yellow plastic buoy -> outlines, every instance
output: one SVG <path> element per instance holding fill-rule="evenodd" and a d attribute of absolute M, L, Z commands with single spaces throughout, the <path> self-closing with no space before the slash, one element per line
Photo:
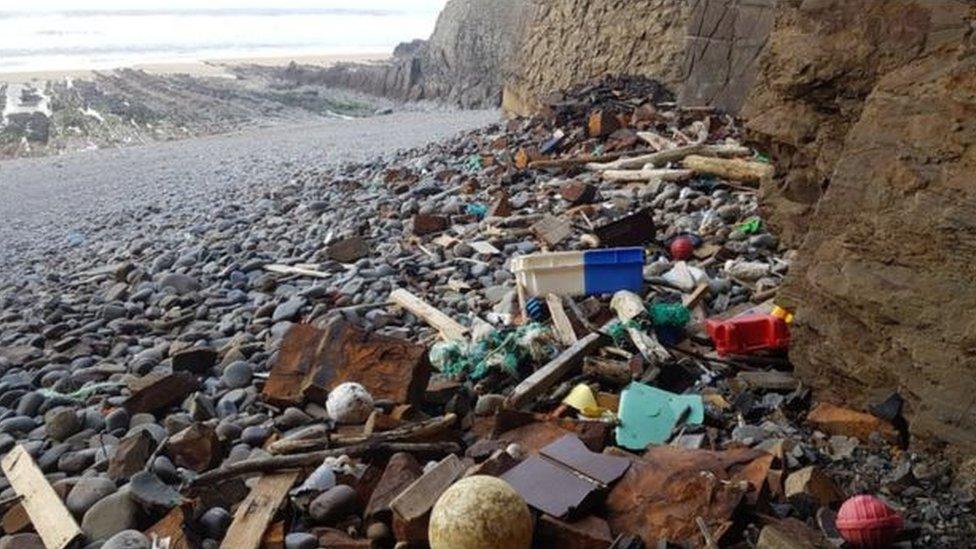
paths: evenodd
<path fill-rule="evenodd" d="M 428 535 L 431 549 L 526 549 L 531 546 L 533 531 L 531 515 L 523 498 L 507 483 L 495 477 L 476 475 L 461 480 L 445 491 L 435 504 L 431 514 Z"/>

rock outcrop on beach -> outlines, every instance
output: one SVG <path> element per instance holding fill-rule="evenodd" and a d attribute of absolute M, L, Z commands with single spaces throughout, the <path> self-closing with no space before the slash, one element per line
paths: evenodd
<path fill-rule="evenodd" d="M 972 310 L 976 309 L 973 250 L 976 245 L 976 192 L 971 181 L 976 143 L 976 67 L 971 26 L 976 13 L 971 2 L 875 1 L 780 2 L 777 25 L 762 63 L 762 74 L 744 111 L 751 136 L 770 151 L 782 176 L 764 186 L 763 208 L 785 243 L 803 243 L 779 299 L 798 308 L 790 356 L 799 373 L 822 394 L 849 403 L 862 403 L 894 390 L 904 396 L 913 432 L 929 440 L 947 441 L 963 449 L 976 448 L 974 329 Z"/>
<path fill-rule="evenodd" d="M 321 86 L 298 86 L 280 81 L 269 67 L 239 66 L 230 70 L 235 78 L 150 73 L 139 70 L 125 69 L 95 74 L 89 78 L 67 78 L 28 84 L 9 84 L 0 86 L 0 113 L 0 159 L 24 156 L 39 156 L 93 148 L 114 147 L 224 133 L 273 124 L 303 122 L 348 116 L 369 116 L 380 107 L 390 108 L 390 101 L 342 90 L 327 89 Z"/>

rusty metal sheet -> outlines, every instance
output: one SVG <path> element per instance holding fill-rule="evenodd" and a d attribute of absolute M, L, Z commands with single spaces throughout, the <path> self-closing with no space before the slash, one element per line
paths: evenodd
<path fill-rule="evenodd" d="M 577 516 L 595 503 L 605 492 L 604 487 L 597 483 L 573 472 L 569 469 L 538 456 L 531 456 L 514 468 L 500 476 L 518 491 L 530 506 L 558 518 Z"/>
<path fill-rule="evenodd" d="M 603 454 L 590 451 L 577 436 L 567 435 L 541 449 L 539 454 L 607 486 L 618 479 L 630 468 L 631 460 L 624 457 Z"/>
<path fill-rule="evenodd" d="M 262 393 L 265 399 L 277 405 L 292 405 L 300 403 L 306 398 L 323 403 L 329 390 L 344 382 L 350 381 L 362 384 L 375 399 L 389 399 L 395 402 L 421 403 L 430 377 L 430 366 L 425 347 L 403 339 L 367 333 L 351 323 L 337 320 L 321 328 L 304 324 L 294 325 L 286 334 L 269 378 Z"/>
<path fill-rule="evenodd" d="M 660 540 L 701 546 L 704 542 L 695 520 L 702 516 L 711 532 L 723 532 L 731 522 L 731 517 L 742 501 L 755 475 L 755 460 L 765 464 L 767 453 L 750 449 L 738 449 L 719 452 L 659 446 L 649 449 L 640 460 L 634 461 L 628 471 L 610 492 L 605 503 L 608 521 L 615 534 L 636 533 L 648 544 L 654 545 Z"/>

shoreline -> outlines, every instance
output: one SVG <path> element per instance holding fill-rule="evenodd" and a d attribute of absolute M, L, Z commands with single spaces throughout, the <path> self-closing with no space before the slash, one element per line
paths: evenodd
<path fill-rule="evenodd" d="M 186 74 L 199 77 L 234 77 L 227 69 L 231 67 L 245 65 L 272 66 L 285 66 L 293 62 L 304 65 L 327 67 L 346 62 L 369 63 L 385 61 L 391 57 L 392 53 L 352 53 L 348 54 L 315 54 L 235 57 L 227 58 L 212 58 L 197 60 L 148 62 L 103 69 L 57 69 L 33 71 L 0 72 L 0 83 L 13 84 L 36 83 L 67 78 L 80 79 L 91 78 L 97 73 L 107 73 L 122 69 L 142 70 L 152 74 Z"/>

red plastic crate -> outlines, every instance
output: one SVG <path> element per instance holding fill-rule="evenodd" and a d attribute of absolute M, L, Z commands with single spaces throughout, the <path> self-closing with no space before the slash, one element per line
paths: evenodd
<path fill-rule="evenodd" d="M 719 355 L 736 354 L 748 354 L 763 350 L 783 349 L 788 347 L 790 338 L 788 324 L 781 318 L 766 314 L 754 314 L 737 317 L 725 321 L 710 320 L 706 321 L 707 332 L 713 341 Z"/>

